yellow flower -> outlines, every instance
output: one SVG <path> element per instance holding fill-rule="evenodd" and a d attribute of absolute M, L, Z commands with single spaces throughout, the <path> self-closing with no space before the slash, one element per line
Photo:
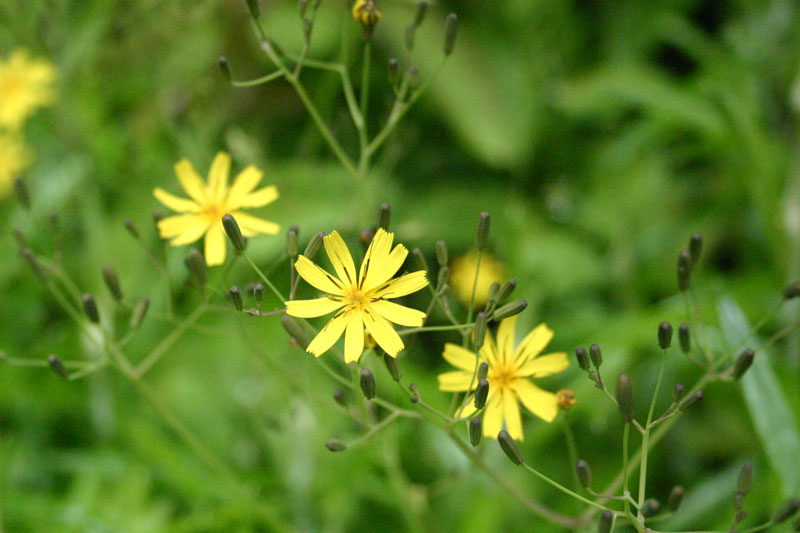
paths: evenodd
<path fill-rule="evenodd" d="M 477 252 L 472 252 L 455 258 L 451 264 L 450 284 L 457 298 L 464 304 L 468 306 L 473 288 L 477 263 Z M 502 284 L 505 279 L 504 265 L 498 261 L 489 253 L 485 251 L 482 255 L 476 291 L 475 302 L 476 307 L 482 307 L 487 302 L 490 286 L 495 282 Z"/>
<path fill-rule="evenodd" d="M 569 364 L 566 353 L 562 352 L 539 355 L 553 337 L 553 332 L 544 324 L 540 324 L 525 337 L 515 350 L 514 340 L 517 315 L 501 321 L 497 334 L 497 345 L 488 332 L 477 363 L 474 353 L 458 345 L 447 343 L 442 357 L 461 370 L 443 373 L 438 376 L 440 390 L 454 392 L 471 391 L 477 386 L 476 366 L 485 361 L 488 365 L 489 392 L 483 417 L 483 432 L 485 436 L 495 438 L 504 427 L 515 440 L 524 440 L 518 401 L 522 403 L 532 413 L 548 422 L 555 418 L 559 407 L 557 395 L 535 386 L 529 378 L 548 376 L 566 369 Z M 472 394 L 463 408 L 457 413 L 458 417 L 469 415 L 474 409 Z"/>
<path fill-rule="evenodd" d="M 309 353 L 318 356 L 328 350 L 345 333 L 345 362 L 358 361 L 364 349 L 365 329 L 386 353 L 395 358 L 405 346 L 390 322 L 406 326 L 421 326 L 425 317 L 425 313 L 388 301 L 388 299 L 404 296 L 424 288 L 428 284 L 424 271 L 417 271 L 392 278 L 404 263 L 408 250 L 399 243 L 392 250 L 393 234 L 379 228 L 366 253 L 357 277 L 353 259 L 344 241 L 336 231 L 324 237 L 323 241 L 326 252 L 337 275 L 333 276 L 301 254 L 295 265 L 297 271 L 307 282 L 328 295 L 316 299 L 287 301 L 287 314 L 306 318 L 320 316 L 337 311 L 333 317 L 307 347 Z"/>
<path fill-rule="evenodd" d="M 183 188 L 191 199 L 186 199 L 175 196 L 159 188 L 154 189 L 154 195 L 158 200 L 171 209 L 182 214 L 165 218 L 157 223 L 161 238 L 170 239 L 173 247 L 195 242 L 205 234 L 205 262 L 210 266 L 224 263 L 226 254 L 226 240 L 221 219 L 226 213 L 234 216 L 244 236 L 248 237 L 261 233 L 275 235 L 279 230 L 279 225 L 244 213 L 240 209 L 259 207 L 269 204 L 279 197 L 275 186 L 269 186 L 253 191 L 263 177 L 263 172 L 251 165 L 247 167 L 237 175 L 232 186 L 228 186 L 231 158 L 226 152 L 219 152 L 212 163 L 207 185 L 199 176 L 189 161 L 184 159 L 175 165 L 175 172 Z"/>
<path fill-rule="evenodd" d="M 11 190 L 14 180 L 28 165 L 32 158 L 32 154 L 25 144 L 19 140 L 16 136 L 4 134 L 0 136 L 0 197 L 4 196 Z"/>
<path fill-rule="evenodd" d="M 352 14 L 355 20 L 365 28 L 371 30 L 383 16 L 377 8 L 374 0 L 357 0 L 354 4 L 352 10 Z"/>
<path fill-rule="evenodd" d="M 55 79 L 55 70 L 49 62 L 43 59 L 30 59 L 27 51 L 23 49 L 17 49 L 10 56 L 7 61 L 0 60 L 0 127 L 16 131 L 30 114 L 37 108 L 51 103 L 53 98 L 52 84 Z"/>

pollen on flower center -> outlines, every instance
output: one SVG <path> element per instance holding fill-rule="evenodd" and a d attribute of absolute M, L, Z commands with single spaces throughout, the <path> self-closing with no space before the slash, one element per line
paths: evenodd
<path fill-rule="evenodd" d="M 510 365 L 503 364 L 499 364 L 490 369 L 490 371 L 487 377 L 490 383 L 490 387 L 502 390 L 504 389 L 508 389 L 517 378 L 516 368 Z"/>
<path fill-rule="evenodd" d="M 203 213 L 211 222 L 219 221 L 227 212 L 226 206 L 214 203 L 210 203 L 203 208 Z"/>
<path fill-rule="evenodd" d="M 371 298 L 366 294 L 368 293 L 362 291 L 357 288 L 353 288 L 351 292 L 345 296 L 345 302 L 349 305 L 359 310 L 363 309 L 365 307 L 371 302 Z"/>

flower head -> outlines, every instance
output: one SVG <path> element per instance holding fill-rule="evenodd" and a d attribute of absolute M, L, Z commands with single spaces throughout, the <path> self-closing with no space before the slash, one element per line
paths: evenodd
<path fill-rule="evenodd" d="M 389 299 L 404 296 L 424 288 L 428 283 L 424 271 L 411 272 L 392 278 L 403 264 L 409 250 L 399 243 L 392 250 L 393 234 L 379 228 L 372 240 L 357 275 L 352 257 L 344 241 L 336 231 L 324 237 L 323 241 L 326 252 L 337 276 L 328 273 L 303 255 L 299 256 L 295 266 L 300 276 L 313 286 L 328 295 L 316 299 L 287 301 L 287 314 L 298 317 L 317 317 L 336 311 L 333 317 L 307 347 L 308 352 L 318 356 L 330 349 L 344 332 L 345 338 L 345 362 L 357 361 L 363 352 L 365 343 L 365 330 L 388 355 L 395 357 L 404 347 L 403 342 L 390 323 L 408 326 L 421 326 L 425 317 L 425 313 L 389 301 Z"/>
<path fill-rule="evenodd" d="M 275 186 L 269 186 L 253 191 L 263 177 L 262 171 L 251 165 L 247 167 L 236 176 L 233 185 L 228 186 L 231 158 L 226 152 L 218 152 L 212 164 L 207 185 L 199 176 L 189 161 L 184 158 L 174 166 L 176 174 L 189 199 L 177 197 L 159 188 L 154 189 L 154 195 L 158 200 L 171 209 L 182 214 L 165 218 L 157 223 L 161 238 L 170 239 L 173 247 L 195 242 L 205 234 L 205 259 L 209 266 L 223 264 L 227 253 L 222 218 L 226 213 L 234 216 L 244 236 L 248 237 L 261 233 L 275 235 L 279 230 L 279 225 L 244 213 L 241 209 L 265 206 L 279 197 Z"/>
<path fill-rule="evenodd" d="M 18 130 L 25 120 L 29 116 L 39 107 L 50 104 L 53 98 L 52 84 L 55 79 L 55 71 L 51 63 L 43 59 L 31 59 L 27 51 L 23 49 L 16 49 L 5 62 L 0 59 L 0 126 L 10 130 Z"/>
<path fill-rule="evenodd" d="M 515 349 L 514 340 L 517 315 L 501 321 L 497 334 L 497 344 L 488 333 L 477 361 L 474 353 L 458 345 L 447 343 L 442 356 L 459 370 L 440 374 L 438 378 L 440 390 L 453 392 L 472 391 L 476 386 L 475 369 L 481 362 L 486 362 L 489 368 L 486 378 L 489 382 L 489 392 L 483 419 L 483 435 L 495 438 L 501 429 L 505 429 L 515 440 L 523 440 L 523 433 L 518 402 L 522 403 L 532 413 L 548 422 L 555 418 L 559 407 L 557 395 L 535 386 L 529 378 L 548 376 L 566 369 L 569 364 L 566 353 L 562 352 L 539 355 L 553 337 L 553 332 L 545 324 L 541 324 L 528 334 Z M 474 411 L 471 399 L 456 416 L 464 416 Z"/>
<path fill-rule="evenodd" d="M 0 134 L 0 197 L 4 196 L 11 190 L 14 180 L 28 165 L 31 161 L 32 155 L 28 147 L 15 136 L 6 134 Z"/>

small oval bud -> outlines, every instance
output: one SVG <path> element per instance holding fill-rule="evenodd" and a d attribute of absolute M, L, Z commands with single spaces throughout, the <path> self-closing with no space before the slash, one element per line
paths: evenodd
<path fill-rule="evenodd" d="M 361 370 L 359 378 L 360 387 L 365 397 L 369 400 L 375 397 L 376 393 L 376 382 L 373 374 L 367 367 Z"/>
<path fill-rule="evenodd" d="M 280 317 L 281 324 L 290 336 L 292 338 L 304 349 L 306 349 L 312 340 L 309 334 L 301 326 L 294 317 L 285 314 Z"/>
<path fill-rule="evenodd" d="M 399 381 L 402 376 L 402 373 L 398 367 L 396 358 L 384 353 L 383 356 L 384 363 L 391 376 L 394 381 Z"/>
<path fill-rule="evenodd" d="M 660 509 L 660 503 L 655 499 L 651 498 L 644 501 L 640 510 L 644 517 L 651 517 L 657 514 Z"/>
<path fill-rule="evenodd" d="M 659 324 L 658 331 L 658 342 L 661 349 L 664 350 L 668 349 L 671 345 L 671 341 L 673 333 L 673 329 L 671 324 L 667 321 L 663 321 Z"/>
<path fill-rule="evenodd" d="M 388 80 L 391 85 L 395 85 L 397 83 L 399 76 L 399 64 L 396 58 L 390 58 L 387 64 Z"/>
<path fill-rule="evenodd" d="M 480 417 L 476 417 L 471 419 L 469 425 L 469 434 L 470 442 L 473 447 L 478 446 L 481 440 L 482 434 L 482 421 Z"/>
<path fill-rule="evenodd" d="M 428 9 L 429 5 L 428 1 L 423 0 L 418 2 L 415 13 L 414 22 L 414 27 L 419 27 L 422 23 L 424 19 Z"/>
<path fill-rule="evenodd" d="M 338 439 L 330 439 L 325 445 L 327 449 L 333 452 L 337 452 L 342 451 L 346 449 L 346 444 Z"/>
<path fill-rule="evenodd" d="M 691 351 L 690 334 L 689 326 L 685 323 L 681 323 L 679 327 L 679 341 L 681 349 L 683 353 L 688 353 Z"/>
<path fill-rule="evenodd" d="M 413 403 L 418 403 L 420 399 L 419 396 L 418 391 L 418 387 L 415 383 L 411 383 L 408 388 L 412 393 L 410 400 Z"/>
<path fill-rule="evenodd" d="M 800 507 L 800 499 L 796 498 L 791 498 L 782 505 L 778 509 L 773 516 L 773 521 L 775 524 L 779 524 L 789 519 L 796 514 Z"/>
<path fill-rule="evenodd" d="M 227 293 L 236 310 L 241 312 L 243 309 L 243 299 L 241 290 L 238 286 L 234 285 Z"/>
<path fill-rule="evenodd" d="M 147 297 L 142 297 L 137 303 L 134 307 L 131 317 L 130 322 L 130 328 L 133 330 L 137 329 L 140 327 L 146 316 L 149 308 L 150 299 Z"/>
<path fill-rule="evenodd" d="M 589 352 L 591 361 L 595 368 L 599 368 L 602 363 L 602 353 L 600 348 L 598 344 L 591 344 Z"/>
<path fill-rule="evenodd" d="M 592 479 L 592 475 L 590 465 L 584 459 L 579 459 L 576 464 L 575 468 L 578 479 L 582 487 L 587 488 L 591 488 Z"/>
<path fill-rule="evenodd" d="M 503 451 L 515 465 L 520 465 L 525 461 L 521 454 L 515 441 L 506 430 L 501 430 L 498 434 L 497 439 Z"/>
<path fill-rule="evenodd" d="M 158 210 L 153 210 L 152 215 L 153 221 L 156 226 L 158 226 L 158 224 L 164 217 L 162 211 Z"/>
<path fill-rule="evenodd" d="M 625 422 L 628 423 L 632 422 L 635 416 L 634 411 L 634 403 L 633 390 L 630 378 L 627 374 L 620 374 L 617 379 L 615 390 L 616 397 L 620 411 Z"/>
<path fill-rule="evenodd" d="M 497 296 L 499 295 L 500 286 L 498 282 L 493 282 L 490 286 L 487 300 L 486 309 L 493 308 L 496 304 L 498 300 Z"/>
<path fill-rule="evenodd" d="M 680 402 L 683 398 L 685 394 L 685 385 L 679 382 L 674 385 L 672 393 L 672 397 L 674 402 L 676 403 Z"/>
<path fill-rule="evenodd" d="M 679 255 L 677 271 L 678 277 L 678 285 L 680 290 L 684 291 L 688 289 L 690 285 L 691 271 L 692 264 L 691 263 L 691 257 L 688 251 L 683 250 Z"/>
<path fill-rule="evenodd" d="M 196 248 L 192 248 L 187 255 L 184 260 L 185 265 L 190 272 L 201 285 L 205 285 L 207 281 L 207 268 L 205 260 L 203 256 Z"/>
<path fill-rule="evenodd" d="M 223 227 L 235 250 L 241 252 L 245 250 L 246 246 L 246 242 L 239 226 L 234 217 L 230 214 L 225 214 L 222 218 Z"/>
<path fill-rule="evenodd" d="M 310 260 L 314 258 L 319 251 L 323 244 L 324 233 L 320 232 L 314 235 L 307 245 L 304 251 L 303 255 Z"/>
<path fill-rule="evenodd" d="M 421 250 L 417 247 L 412 249 L 412 253 L 417 263 L 418 268 L 427 272 L 428 268 L 426 260 Z"/>
<path fill-rule="evenodd" d="M 481 362 L 478 368 L 477 377 L 478 381 L 484 380 L 487 377 L 489 368 L 488 364 L 485 362 Z"/>
<path fill-rule="evenodd" d="M 96 323 L 100 323 L 100 318 L 98 309 L 96 301 L 92 295 L 87 293 L 82 295 L 82 306 L 84 312 L 91 322 Z"/>
<path fill-rule="evenodd" d="M 437 261 L 440 267 L 445 267 L 448 263 L 448 249 L 445 241 L 440 239 L 436 242 L 435 249 L 435 253 Z"/>
<path fill-rule="evenodd" d="M 265 288 L 263 284 L 258 283 L 253 286 L 252 293 L 254 297 L 257 302 L 261 302 L 263 300 L 265 292 Z"/>
<path fill-rule="evenodd" d="M 740 379 L 750 367 L 754 360 L 755 353 L 752 349 L 748 349 L 741 353 L 737 358 L 734 364 L 732 375 L 733 379 Z"/>
<path fill-rule="evenodd" d="M 445 36 L 443 52 L 448 57 L 453 51 L 457 35 L 458 27 L 458 18 L 455 13 L 451 13 L 446 17 L 445 28 Z"/>
<path fill-rule="evenodd" d="M 668 497 L 667 504 L 669 510 L 673 512 L 677 511 L 680 506 L 682 502 L 683 497 L 685 493 L 685 489 L 679 485 L 675 485 L 672 489 Z"/>
<path fill-rule="evenodd" d="M 105 265 L 102 270 L 103 279 L 114 300 L 118 302 L 122 300 L 123 296 L 118 277 L 114 269 L 109 265 Z"/>
<path fill-rule="evenodd" d="M 338 389 L 334 392 L 333 396 L 336 403 L 343 407 L 346 407 L 348 403 L 347 395 L 342 389 Z"/>
<path fill-rule="evenodd" d="M 437 287 L 442 287 L 448 282 L 450 273 L 449 267 L 446 265 L 439 269 L 437 280 Z"/>
<path fill-rule="evenodd" d="M 48 357 L 47 362 L 52 371 L 60 377 L 65 380 L 69 380 L 69 373 L 62 361 L 57 355 L 53 354 Z"/>
<path fill-rule="evenodd" d="M 696 390 L 688 396 L 680 403 L 679 408 L 680 411 L 685 411 L 703 399 L 704 394 L 701 390 Z"/>
<path fill-rule="evenodd" d="M 226 81 L 231 82 L 232 80 L 232 75 L 228 61 L 225 56 L 220 56 L 218 60 L 218 66 L 223 76 Z"/>
<path fill-rule="evenodd" d="M 590 367 L 589 356 L 585 348 L 581 346 L 581 347 L 576 348 L 575 352 L 579 366 L 582 370 L 588 371 Z"/>
<path fill-rule="evenodd" d="M 513 292 L 516 287 L 517 283 L 515 279 L 510 279 L 503 284 L 500 288 L 497 293 L 496 299 L 498 303 L 501 303 L 507 299 Z"/>
<path fill-rule="evenodd" d="M 745 496 L 749 492 L 752 486 L 753 480 L 753 465 L 749 462 L 745 462 L 741 467 L 738 479 L 737 486 L 737 491 Z"/>
<path fill-rule="evenodd" d="M 382 228 L 388 232 L 389 228 L 391 217 L 391 209 L 388 203 L 383 203 L 380 207 L 378 214 L 378 227 Z"/>
<path fill-rule="evenodd" d="M 508 303 L 495 310 L 492 314 L 492 320 L 499 321 L 509 317 L 514 316 L 522 312 L 528 306 L 527 301 L 523 299 L 519 299 Z"/>
<path fill-rule="evenodd" d="M 786 287 L 783 294 L 783 298 L 786 300 L 794 298 L 800 296 L 800 281 L 796 281 Z"/>
<path fill-rule="evenodd" d="M 123 223 L 124 226 L 131 236 L 138 240 L 140 236 L 139 232 L 135 225 L 131 219 L 125 219 Z"/>
<path fill-rule="evenodd" d="M 614 513 L 609 510 L 605 510 L 601 513 L 598 525 L 597 533 L 610 533 L 614 524 Z"/>
<path fill-rule="evenodd" d="M 292 225 L 287 232 L 287 253 L 294 262 L 298 254 L 298 235 L 299 231 L 297 225 Z"/>
<path fill-rule="evenodd" d="M 476 314 L 473 336 L 473 344 L 476 351 L 479 351 L 483 347 L 487 330 L 487 318 L 485 312 L 482 311 Z"/>
<path fill-rule="evenodd" d="M 489 382 L 486 378 L 479 381 L 479 382 L 475 392 L 474 401 L 475 408 L 481 410 L 485 405 L 486 401 L 488 397 L 489 389 Z"/>
<path fill-rule="evenodd" d="M 736 492 L 733 497 L 733 501 L 732 501 L 734 508 L 738 511 L 742 511 L 744 500 L 746 495 L 741 492 Z M 744 513 L 745 518 L 747 513 Z M 737 516 L 738 518 L 738 513 Z"/>
<path fill-rule="evenodd" d="M 694 233 L 690 238 L 689 245 L 689 254 L 691 258 L 692 265 L 697 264 L 701 256 L 702 249 L 703 243 L 702 235 L 698 233 Z"/>
<path fill-rule="evenodd" d="M 23 180 L 19 177 L 14 179 L 13 186 L 14 184 L 14 190 L 18 200 L 25 210 L 30 210 L 31 206 L 29 191 L 27 186 Z"/>
<path fill-rule="evenodd" d="M 484 211 L 479 214 L 479 218 L 477 227 L 475 244 L 476 248 L 480 250 L 486 247 L 488 243 L 488 237 L 490 226 L 490 213 Z"/>

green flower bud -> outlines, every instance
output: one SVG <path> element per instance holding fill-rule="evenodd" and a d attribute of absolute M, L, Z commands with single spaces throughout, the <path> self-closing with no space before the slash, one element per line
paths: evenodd
<path fill-rule="evenodd" d="M 138 240 L 140 236 L 139 232 L 135 225 L 131 219 L 127 219 L 122 223 L 131 236 Z"/>
<path fill-rule="evenodd" d="M 337 452 L 342 451 L 346 449 L 346 444 L 338 439 L 330 439 L 325 445 L 327 449 L 333 452 Z"/>
<path fill-rule="evenodd" d="M 740 470 L 737 485 L 737 491 L 745 496 L 749 492 L 752 486 L 753 480 L 753 465 L 749 462 L 745 462 Z"/>
<path fill-rule="evenodd" d="M 660 503 L 655 499 L 650 498 L 644 501 L 640 510 L 644 517 L 651 517 L 657 514 L 660 509 Z"/>
<path fill-rule="evenodd" d="M 122 300 L 123 296 L 118 277 L 113 267 L 109 265 L 105 265 L 102 270 L 103 279 L 114 300 L 118 302 Z"/>
<path fill-rule="evenodd" d="M 590 367 L 589 356 L 585 348 L 581 346 L 581 347 L 576 348 L 575 352 L 579 366 L 582 370 L 588 371 Z"/>
<path fill-rule="evenodd" d="M 412 249 L 412 253 L 417 263 L 418 268 L 427 272 L 428 268 L 426 260 L 421 250 L 417 247 Z"/>
<path fill-rule="evenodd" d="M 701 256 L 703 241 L 702 237 L 699 233 L 695 233 L 690 237 L 689 246 L 689 254 L 693 265 L 697 264 Z"/>
<path fill-rule="evenodd" d="M 778 509 L 773 516 L 773 523 L 778 524 L 784 522 L 794 516 L 800 508 L 800 499 L 796 498 L 791 498 L 782 505 Z"/>
<path fill-rule="evenodd" d="M 669 510 L 673 512 L 677 511 L 682 501 L 683 497 L 685 493 L 685 489 L 679 485 L 675 485 L 672 489 L 668 497 L 667 504 Z"/>
<path fill-rule="evenodd" d="M 488 237 L 490 225 L 490 215 L 487 211 L 480 212 L 477 228 L 475 245 L 478 250 L 484 249 L 488 243 Z"/>
<path fill-rule="evenodd" d="M 436 242 L 435 249 L 435 253 L 437 261 L 440 267 L 445 267 L 448 263 L 448 249 L 445 241 L 440 239 Z"/>
<path fill-rule="evenodd" d="M 48 357 L 47 362 L 52 371 L 60 377 L 65 380 L 69 380 L 69 373 L 62 361 L 57 355 L 53 354 Z"/>
<path fill-rule="evenodd" d="M 671 323 L 664 321 L 659 324 L 658 331 L 658 342 L 661 349 L 664 350 L 668 349 L 670 346 L 673 333 L 673 329 Z"/>
<path fill-rule="evenodd" d="M 225 214 L 222 218 L 223 227 L 235 250 L 242 253 L 246 247 L 246 240 L 242 234 L 239 226 L 234 217 L 230 214 Z"/>
<path fill-rule="evenodd" d="M 87 293 L 82 296 L 82 305 L 84 312 L 91 322 L 96 323 L 100 323 L 100 318 L 98 309 L 96 301 L 92 295 Z"/>
<path fill-rule="evenodd" d="M 633 390 L 630 378 L 627 374 L 620 374 L 617 379 L 615 391 L 618 406 L 625 422 L 628 423 L 632 422 L 635 416 L 634 409 L 634 403 Z"/>
<path fill-rule="evenodd" d="M 733 504 L 734 508 L 738 511 L 742 511 L 744 501 L 746 494 L 740 492 L 736 492 L 733 497 Z M 746 513 L 744 515 L 746 518 Z"/>
<path fill-rule="evenodd" d="M 380 207 L 378 214 L 378 227 L 382 228 L 388 232 L 389 228 L 391 217 L 391 209 L 388 203 L 383 203 Z"/>
<path fill-rule="evenodd" d="M 473 344 L 476 351 L 480 350 L 484 344 L 487 328 L 487 318 L 485 312 L 482 311 L 476 314 L 473 337 Z"/>
<path fill-rule="evenodd" d="M 704 394 L 701 390 L 696 390 L 682 401 L 679 406 L 679 411 L 685 411 L 703 399 Z"/>
<path fill-rule="evenodd" d="M 337 404 L 343 407 L 346 407 L 348 403 L 347 394 L 341 389 L 337 389 L 334 393 L 333 397 Z"/>
<path fill-rule="evenodd" d="M 130 322 L 130 328 L 133 330 L 138 329 L 144 320 L 148 311 L 149 307 L 150 299 L 147 297 L 142 297 L 137 303 L 134 307 L 131 317 Z"/>
<path fill-rule="evenodd" d="M 680 402 L 683 398 L 685 393 L 685 385 L 679 382 L 675 384 L 672 393 L 672 397 L 674 402 L 676 403 Z"/>
<path fill-rule="evenodd" d="M 688 289 L 690 285 L 691 272 L 692 266 L 690 253 L 684 250 L 679 255 L 677 271 L 678 275 L 678 283 L 680 291 L 684 291 Z"/>
<path fill-rule="evenodd" d="M 510 279 L 503 284 L 500 288 L 497 293 L 497 302 L 499 303 L 505 301 L 513 292 L 516 287 L 517 283 L 515 279 Z"/>
<path fill-rule="evenodd" d="M 514 440 L 506 430 L 501 430 L 498 435 L 497 439 L 503 451 L 515 465 L 521 465 L 524 461 L 524 459 L 520 453 L 516 443 Z"/>
<path fill-rule="evenodd" d="M 298 236 L 299 230 L 297 226 L 293 224 L 287 232 L 287 253 L 293 262 L 297 258 L 298 252 Z"/>
<path fill-rule="evenodd" d="M 203 256 L 196 248 L 192 248 L 189 252 L 184 260 L 185 265 L 190 272 L 201 285 L 205 285 L 207 281 L 207 268 L 205 260 Z"/>
<path fill-rule="evenodd" d="M 359 378 L 360 387 L 365 397 L 369 400 L 375 397 L 376 393 L 376 382 L 373 374 L 367 367 L 361 370 Z"/>
<path fill-rule="evenodd" d="M 591 344 L 589 352 L 592 363 L 594 367 L 599 369 L 602 363 L 602 355 L 601 350 L 598 344 Z"/>
<path fill-rule="evenodd" d="M 384 363 L 391 376 L 394 381 L 399 381 L 402 376 L 402 373 L 398 367 L 396 358 L 384 353 L 383 356 Z"/>
<path fill-rule="evenodd" d="M 228 61 L 225 56 L 220 56 L 218 60 L 218 66 L 223 76 L 226 81 L 231 82 L 232 80 L 232 75 Z"/>
<path fill-rule="evenodd" d="M 471 419 L 469 425 L 469 434 L 470 442 L 473 447 L 478 446 L 481 440 L 482 434 L 482 421 L 480 417 L 476 417 Z"/>
<path fill-rule="evenodd" d="M 479 382 L 487 378 L 489 368 L 488 364 L 485 362 L 481 362 L 478 368 L 477 377 Z"/>
<path fill-rule="evenodd" d="M 243 311 L 243 299 L 241 290 L 238 286 L 234 285 L 227 293 L 230 299 L 237 311 Z"/>
<path fill-rule="evenodd" d="M 437 287 L 441 287 L 448 282 L 450 273 L 449 268 L 447 264 L 439 269 L 437 280 Z"/>
<path fill-rule="evenodd" d="M 261 302 L 263 300 L 265 292 L 265 288 L 263 284 L 258 283 L 253 286 L 253 290 L 252 292 L 254 297 L 257 302 Z"/>
<path fill-rule="evenodd" d="M 783 294 L 783 299 L 788 300 L 800 296 L 800 281 L 796 281 L 786 287 Z"/>
<path fill-rule="evenodd" d="M 615 517 L 613 512 L 609 510 L 605 510 L 601 513 L 598 525 L 597 533 L 611 533 L 614 523 L 614 519 Z"/>
<path fill-rule="evenodd" d="M 475 391 L 474 402 L 475 408 L 481 410 L 485 405 L 486 401 L 488 397 L 489 389 L 489 383 L 487 379 L 483 379 L 479 381 L 479 382 L 477 387 Z"/>
<path fill-rule="evenodd" d="M 751 349 L 746 349 L 743 353 L 738 356 L 734 364 L 732 375 L 734 379 L 740 379 L 750 367 L 754 360 L 755 352 Z"/>
<path fill-rule="evenodd" d="M 412 394 L 410 401 L 415 404 L 419 402 L 418 386 L 416 384 L 412 383 L 408 387 Z"/>
<path fill-rule="evenodd" d="M 683 353 L 689 353 L 691 350 L 690 336 L 690 332 L 688 324 L 682 323 L 679 327 L 679 342 Z"/>
<path fill-rule="evenodd" d="M 295 340 L 299 346 L 306 350 L 312 339 L 309 334 L 301 326 L 294 317 L 285 314 L 280 317 L 280 322 L 291 338 Z"/>
<path fill-rule="evenodd" d="M 413 23 L 415 27 L 419 27 L 422 23 L 424 19 L 427 12 L 430 3 L 424 0 L 417 3 L 417 7 L 415 12 L 414 23 Z"/>
<path fill-rule="evenodd" d="M 580 483 L 582 487 L 587 488 L 591 487 L 592 478 L 592 474 L 590 466 L 585 460 L 581 459 L 577 461 L 575 468 L 577 476 Z"/>
<path fill-rule="evenodd" d="M 492 315 L 492 319 L 496 321 L 500 321 L 504 319 L 521 313 L 528 305 L 526 300 L 520 299 L 508 303 L 495 310 Z"/>
<path fill-rule="evenodd" d="M 23 180 L 19 177 L 15 178 L 13 183 L 14 187 L 14 190 L 18 200 L 25 210 L 30 210 L 31 206 L 29 191 L 27 186 Z"/>
<path fill-rule="evenodd" d="M 497 304 L 500 287 L 499 283 L 495 282 L 490 285 L 487 301 L 486 309 L 491 309 Z"/>
<path fill-rule="evenodd" d="M 446 17 L 445 28 L 444 55 L 449 56 L 453 51 L 456 39 L 458 27 L 458 18 L 455 13 L 451 13 Z"/>
<path fill-rule="evenodd" d="M 323 239 L 325 236 L 325 234 L 320 232 L 315 234 L 309 242 L 303 254 L 307 258 L 310 260 L 314 258 L 319 251 L 323 244 Z"/>

